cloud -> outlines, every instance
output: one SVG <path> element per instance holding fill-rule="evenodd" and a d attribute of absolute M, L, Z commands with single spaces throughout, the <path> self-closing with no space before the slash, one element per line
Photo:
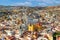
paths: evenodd
<path fill-rule="evenodd" d="M 21 2 L 12 4 L 13 5 L 16 6 L 14 5 L 18 6 L 20 5 L 21 6 L 31 6 L 33 4 L 30 2 Z"/>
<path fill-rule="evenodd" d="M 38 2 L 38 5 L 44 5 L 42 6 L 47 5 L 56 5 L 60 4 L 60 0 L 27 0 L 33 2 Z"/>
<path fill-rule="evenodd" d="M 22 1 L 17 0 L 20 2 L 12 3 L 11 5 L 17 6 L 21 5 L 19 6 L 50 6 L 59 5 L 60 4 L 60 0 L 25 0 L 27 1 L 23 0 L 25 1 L 20 0 Z"/>
<path fill-rule="evenodd" d="M 39 3 L 38 5 L 43 7 L 48 5 L 45 3 Z"/>

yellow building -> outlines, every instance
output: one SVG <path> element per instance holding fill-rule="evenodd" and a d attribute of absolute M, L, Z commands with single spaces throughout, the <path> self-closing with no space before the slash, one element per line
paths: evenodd
<path fill-rule="evenodd" d="M 32 25 L 28 25 L 28 31 L 34 31 L 34 26 Z"/>

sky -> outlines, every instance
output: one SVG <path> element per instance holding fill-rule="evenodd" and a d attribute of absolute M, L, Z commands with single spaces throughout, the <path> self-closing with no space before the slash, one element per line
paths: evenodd
<path fill-rule="evenodd" d="M 60 5 L 60 0 L 0 0 L 0 5 L 9 6 L 53 6 Z"/>

